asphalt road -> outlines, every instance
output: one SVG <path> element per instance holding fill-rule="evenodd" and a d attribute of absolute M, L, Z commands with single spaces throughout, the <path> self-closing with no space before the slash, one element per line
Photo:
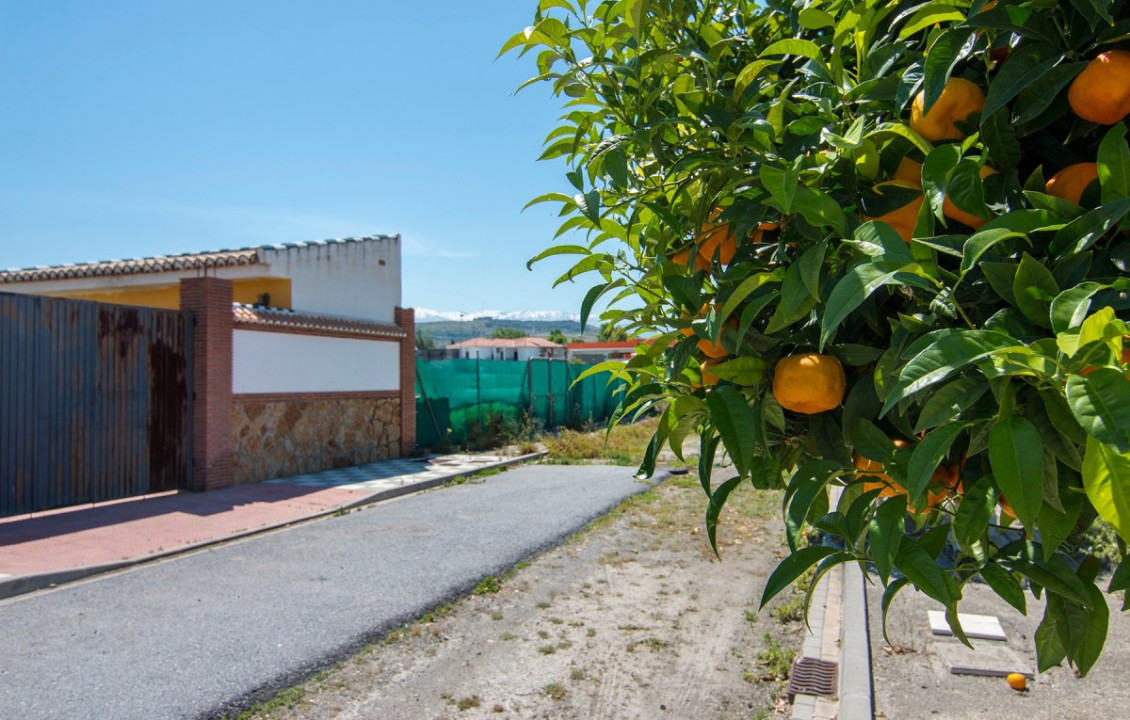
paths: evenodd
<path fill-rule="evenodd" d="M 355 512 L 139 567 L 132 570 L 0 603 L 0 717 L 6 720 L 212 718 L 231 714 L 304 678 L 399 625 L 472 589 L 478 582 L 556 544 L 646 485 L 633 479 L 631 468 L 594 466 L 526 466 L 468 484 L 399 499 Z"/>

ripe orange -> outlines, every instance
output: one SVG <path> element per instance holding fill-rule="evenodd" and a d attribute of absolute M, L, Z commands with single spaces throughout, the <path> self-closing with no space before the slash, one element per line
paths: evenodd
<path fill-rule="evenodd" d="M 1092 162 L 1072 164 L 1062 169 L 1046 182 L 1046 189 L 1048 194 L 1079 204 L 1082 194 L 1090 183 L 1098 179 L 1097 164 Z"/>
<path fill-rule="evenodd" d="M 931 142 L 943 140 L 961 140 L 966 136 L 956 125 L 956 121 L 964 121 L 972 113 L 981 111 L 985 103 L 985 95 L 977 84 L 964 78 L 950 77 L 940 96 L 928 113 L 924 113 L 925 99 L 925 90 L 921 91 L 912 102 L 910 125 L 912 129 L 925 139 Z"/>
<path fill-rule="evenodd" d="M 700 363 L 701 385 L 709 386 L 716 385 L 720 379 L 717 375 L 710 371 L 710 369 L 718 364 L 716 361 L 702 361 Z"/>
<path fill-rule="evenodd" d="M 689 266 L 692 262 L 691 253 L 694 248 L 692 246 L 683 249 L 675 253 L 670 257 L 670 261 L 677 264 L 685 266 Z M 693 258 L 693 263 L 696 268 L 704 271 L 709 270 L 709 262 L 704 260 L 696 253 Z"/>
<path fill-rule="evenodd" d="M 1116 124 L 1130 113 L 1130 52 L 1122 50 L 1110 50 L 1099 54 L 1074 79 L 1069 89 L 1068 100 L 1073 111 L 1080 118 L 1104 125 Z"/>
<path fill-rule="evenodd" d="M 865 220 L 874 220 L 884 222 L 891 226 L 905 241 L 910 242 L 913 237 L 913 233 L 923 201 L 923 195 L 919 194 L 915 199 L 900 207 L 877 217 L 864 217 Z M 874 188 L 879 194 L 883 194 L 882 189 L 886 187 L 900 187 L 912 189 L 918 189 L 919 185 L 903 180 L 892 180 L 876 184 Z"/>
<path fill-rule="evenodd" d="M 700 229 L 696 239 L 698 250 L 696 265 L 703 269 L 709 269 L 711 263 L 716 256 L 721 265 L 728 265 L 736 254 L 737 250 L 737 240 L 728 223 L 720 223 L 714 222 L 722 212 L 722 208 L 715 208 L 706 224 Z M 700 262 L 705 264 L 706 268 L 701 267 Z"/>
<path fill-rule="evenodd" d="M 813 353 L 806 353 L 781 358 L 774 369 L 773 394 L 783 408 L 803 414 L 813 414 L 830 410 L 840 405 L 843 399 L 846 386 L 846 376 L 839 360 L 832 356 Z"/>
<path fill-rule="evenodd" d="M 988 221 L 985 219 L 967 212 L 959 208 L 946 196 L 943 203 L 943 213 L 945 217 L 955 220 L 976 230 L 985 225 Z M 980 176 L 982 180 L 988 176 L 997 172 L 993 169 L 987 166 L 982 166 L 980 170 Z"/>
<path fill-rule="evenodd" d="M 891 179 L 910 183 L 921 188 L 922 163 L 913 160 L 905 156 L 901 158 L 899 166 L 893 174 Z"/>
<path fill-rule="evenodd" d="M 1027 681 L 1026 676 L 1020 673 L 1011 673 L 1007 675 L 1006 680 L 1011 688 L 1018 691 L 1023 691 L 1027 689 Z"/>

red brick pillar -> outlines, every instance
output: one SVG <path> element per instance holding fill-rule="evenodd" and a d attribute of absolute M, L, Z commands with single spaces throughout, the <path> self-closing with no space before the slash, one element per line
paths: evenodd
<path fill-rule="evenodd" d="M 193 346 L 193 462 L 192 491 L 219 489 L 233 483 L 232 421 L 233 285 L 231 281 L 213 277 L 199 277 L 180 280 L 180 307 L 182 311 L 191 311 L 194 319 Z"/>
<path fill-rule="evenodd" d="M 416 408 L 415 391 L 416 377 L 415 354 L 415 332 L 414 309 L 396 307 L 395 312 L 395 323 L 405 331 L 406 335 L 400 342 L 400 399 L 401 403 L 400 424 L 400 457 L 412 456 L 415 450 L 416 434 Z"/>

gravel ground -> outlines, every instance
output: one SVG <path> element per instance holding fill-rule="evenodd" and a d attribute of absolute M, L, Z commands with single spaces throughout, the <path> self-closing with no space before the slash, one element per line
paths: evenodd
<path fill-rule="evenodd" d="M 888 620 L 889 647 L 883 639 L 880 608 L 881 588 L 874 582 L 868 589 L 869 619 L 872 646 L 876 717 L 897 720 L 933 719 L 944 720 L 1069 720 L 1126 718 L 1130 715 L 1130 615 L 1120 612 L 1121 595 L 1107 597 L 1110 608 L 1110 630 L 1103 655 L 1086 678 L 1078 678 L 1066 664 L 1037 676 L 1026 693 L 1012 690 L 1002 678 L 951 675 L 936 650 L 938 644 L 957 642 L 947 638 L 935 638 L 930 631 L 926 612 L 942 607 L 922 594 L 905 589 L 893 602 Z M 1036 666 L 1033 634 L 1043 615 L 1043 603 L 1027 595 L 1028 613 L 1026 617 L 998 598 L 983 584 L 968 584 L 960 612 L 998 616 L 1008 637 L 1007 646 L 1023 658 L 1034 672 Z M 972 640 L 978 649 L 999 644 L 988 640 Z"/>
<path fill-rule="evenodd" d="M 490 586 L 419 622 L 407 625 L 307 684 L 290 690 L 252 716 L 258 720 L 310 720 L 368 718 L 550 718 L 568 720 L 671 718 L 743 719 L 780 717 L 773 710 L 791 711 L 776 703 L 781 684 L 765 661 L 774 647 L 787 663 L 800 644 L 802 624 L 787 612 L 798 596 L 787 592 L 772 606 L 782 610 L 754 614 L 764 582 L 781 555 L 782 529 L 777 517 L 779 494 L 742 489 L 733 495 L 720 528 L 723 562 L 715 561 L 703 534 L 704 497 L 694 478 L 673 480 L 636 499 L 604 521 Z"/>

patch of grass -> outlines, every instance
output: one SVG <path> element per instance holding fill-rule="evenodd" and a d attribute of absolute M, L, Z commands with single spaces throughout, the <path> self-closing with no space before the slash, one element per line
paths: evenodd
<path fill-rule="evenodd" d="M 549 638 L 549 634 L 548 632 L 543 630 L 539 630 L 537 633 L 540 639 L 547 639 Z"/>
<path fill-rule="evenodd" d="M 551 607 L 551 603 L 546 601 L 542 601 L 537 603 L 536 607 L 539 609 L 546 609 L 550 607 Z"/>
<path fill-rule="evenodd" d="M 557 649 L 555 645 L 543 645 L 538 648 L 538 653 L 545 655 L 550 655 L 555 653 Z"/>
<path fill-rule="evenodd" d="M 518 635 L 509 632 L 504 634 L 499 638 L 504 641 L 513 641 L 519 639 Z"/>
<path fill-rule="evenodd" d="M 765 666 L 769 675 L 778 680 L 784 680 L 788 679 L 791 668 L 794 653 L 782 647 L 769 633 L 765 633 L 763 637 L 766 647 L 759 653 L 758 658 L 761 664 Z"/>
<path fill-rule="evenodd" d="M 744 615 L 746 623 L 752 627 L 756 624 L 758 617 L 757 612 L 752 610 L 745 610 Z"/>
<path fill-rule="evenodd" d="M 502 586 L 502 581 L 498 576 L 490 575 L 480 581 L 473 591 L 473 595 L 482 595 L 490 593 L 496 593 L 500 591 Z"/>
<path fill-rule="evenodd" d="M 573 668 L 570 673 L 570 679 L 574 681 L 579 681 L 585 679 L 585 671 L 580 668 Z"/>
<path fill-rule="evenodd" d="M 458 710 L 463 711 L 479 707 L 483 701 L 478 695 L 473 695 L 458 700 L 455 704 Z"/>
<path fill-rule="evenodd" d="M 490 614 L 490 618 L 494 621 L 500 621 L 504 618 L 504 614 L 500 611 L 495 611 Z"/>
<path fill-rule="evenodd" d="M 599 461 L 623 465 L 637 464 L 642 458 L 658 423 L 658 418 L 649 418 L 636 423 L 618 425 L 609 432 L 602 430 L 590 432 L 564 429 L 555 435 L 543 439 L 548 454 L 547 461 L 565 464 Z"/>
<path fill-rule="evenodd" d="M 796 622 L 802 620 L 804 615 L 804 610 L 805 596 L 797 596 L 787 602 L 781 604 L 774 607 L 771 611 L 772 616 L 781 623 Z"/>
<path fill-rule="evenodd" d="M 489 477 L 501 474 L 507 468 L 499 466 L 486 468 L 473 474 L 471 478 L 476 479 Z"/>
<path fill-rule="evenodd" d="M 544 686 L 543 690 L 549 698 L 555 701 L 562 701 L 567 695 L 567 691 L 564 686 L 559 683 L 551 683 Z"/>
<path fill-rule="evenodd" d="M 306 685 L 318 682 L 326 678 L 327 673 L 322 672 L 311 678 L 306 684 L 285 689 L 270 699 L 257 703 L 247 710 L 232 718 L 225 717 L 221 720 L 252 720 L 256 718 L 269 717 L 272 712 L 285 709 L 292 709 L 306 698 Z"/>
<path fill-rule="evenodd" d="M 548 621 L 552 624 L 559 625 L 564 623 L 564 620 L 555 617 L 553 618 L 548 618 Z"/>

